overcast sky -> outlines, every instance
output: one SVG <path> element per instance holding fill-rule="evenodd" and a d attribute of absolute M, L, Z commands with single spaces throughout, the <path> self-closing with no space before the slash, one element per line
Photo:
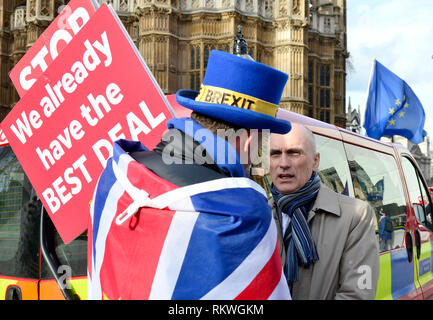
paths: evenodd
<path fill-rule="evenodd" d="M 433 0 L 347 0 L 347 43 L 350 56 L 348 60 L 346 98 L 346 106 L 351 96 L 351 106 L 357 108 L 359 104 L 361 108 L 361 121 L 364 125 L 365 104 L 367 96 L 367 89 L 374 58 L 408 83 L 420 100 L 426 113 L 426 121 L 424 129 L 429 133 L 431 144 L 430 149 L 433 149 Z"/>

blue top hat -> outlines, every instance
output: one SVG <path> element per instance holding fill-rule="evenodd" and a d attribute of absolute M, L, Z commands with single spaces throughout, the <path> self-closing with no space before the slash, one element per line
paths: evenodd
<path fill-rule="evenodd" d="M 179 90 L 176 94 L 176 100 L 179 104 L 199 113 L 229 122 L 245 128 L 262 129 L 270 129 L 271 132 L 283 134 L 289 132 L 291 128 L 290 122 L 275 118 L 288 75 L 280 71 L 260 63 L 221 51 L 211 50 L 206 71 L 200 92 L 189 90 Z"/>

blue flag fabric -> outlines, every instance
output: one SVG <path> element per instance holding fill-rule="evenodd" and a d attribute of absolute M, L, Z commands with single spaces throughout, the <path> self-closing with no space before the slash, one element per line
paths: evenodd
<path fill-rule="evenodd" d="M 364 127 L 366 130 L 366 135 L 379 140 L 383 136 L 388 136 L 399 135 L 405 137 L 415 143 L 420 143 L 424 141 L 425 131 L 423 130 L 425 121 L 425 113 L 421 103 L 413 91 L 406 82 L 375 60 L 375 64 L 369 90 L 366 108 Z"/>

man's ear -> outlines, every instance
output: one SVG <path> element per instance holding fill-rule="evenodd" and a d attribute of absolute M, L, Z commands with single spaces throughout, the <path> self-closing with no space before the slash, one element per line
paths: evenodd
<path fill-rule="evenodd" d="M 320 153 L 316 153 L 314 157 L 313 171 L 317 172 L 319 167 L 320 161 Z"/>

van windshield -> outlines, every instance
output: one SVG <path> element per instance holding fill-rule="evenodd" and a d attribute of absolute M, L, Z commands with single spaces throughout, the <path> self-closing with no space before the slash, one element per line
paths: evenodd
<path fill-rule="evenodd" d="M 9 146 L 0 147 L 0 275 L 25 277 L 28 278 L 38 278 L 39 267 L 38 262 L 40 207 L 28 207 L 30 198 L 35 195 L 34 191 L 28 179 L 16 158 L 12 150 Z"/>

